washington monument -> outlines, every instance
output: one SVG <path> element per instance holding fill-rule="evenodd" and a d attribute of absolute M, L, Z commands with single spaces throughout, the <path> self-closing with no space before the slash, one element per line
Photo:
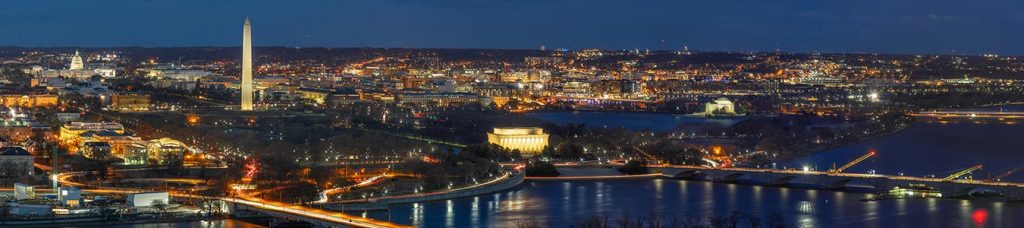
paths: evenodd
<path fill-rule="evenodd" d="M 253 100 L 252 57 L 251 34 L 251 26 L 248 18 L 246 17 L 243 28 L 243 42 L 242 47 L 243 51 L 242 56 L 242 68 L 241 91 L 241 105 L 240 109 L 243 111 L 249 111 L 253 110 Z"/>

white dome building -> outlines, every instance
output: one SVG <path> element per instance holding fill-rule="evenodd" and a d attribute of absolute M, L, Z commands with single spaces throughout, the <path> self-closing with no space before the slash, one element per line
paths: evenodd
<path fill-rule="evenodd" d="M 710 102 L 705 103 L 705 108 L 704 112 L 700 113 L 696 113 L 696 115 L 711 116 L 734 116 L 739 114 L 736 111 L 735 104 L 728 99 L 724 97 L 720 97 Z"/>
<path fill-rule="evenodd" d="M 84 68 L 84 62 L 78 51 L 76 51 L 74 55 L 70 64 L 69 70 L 83 70 Z"/>

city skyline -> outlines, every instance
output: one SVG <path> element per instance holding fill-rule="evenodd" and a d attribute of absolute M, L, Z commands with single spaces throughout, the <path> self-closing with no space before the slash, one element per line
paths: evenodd
<path fill-rule="evenodd" d="M 746 0 L 707 2 L 672 1 L 528 0 L 242 1 L 37 0 L 9 2 L 0 12 L 0 111 L 0 226 L 70 226 L 177 227 L 974 227 L 1013 227 L 1024 219 L 1024 167 L 1024 140 L 1024 30 L 1024 2 L 947 0 L 860 1 Z"/>
<path fill-rule="evenodd" d="M 271 3 L 241 4 L 237 2 L 181 2 L 171 3 L 78 1 L 54 6 L 37 2 L 16 2 L 0 13 L 0 24 L 19 36 L 0 37 L 0 46 L 43 47 L 121 47 L 236 46 L 228 22 L 249 16 L 261 22 L 261 27 L 253 32 L 262 39 L 253 40 L 256 46 L 422 48 L 536 49 L 543 45 L 550 50 L 561 48 L 575 49 L 594 48 L 614 50 L 625 49 L 678 50 L 685 46 L 693 50 L 722 51 L 768 51 L 846 53 L 943 54 L 988 54 L 1018 55 L 1024 53 L 1024 46 L 1015 41 L 1024 38 L 1024 32 L 1015 30 L 1024 24 L 1024 18 L 1018 13 L 1024 4 L 1012 2 L 974 3 L 946 0 L 925 5 L 917 2 L 878 2 L 838 3 L 792 2 L 774 3 L 755 1 L 728 3 L 682 3 L 658 1 L 642 5 L 623 5 L 613 1 L 502 2 L 486 1 L 455 1 L 442 3 L 414 1 L 366 2 L 303 2 L 281 6 Z M 884 3 L 886 8 L 875 8 Z"/>

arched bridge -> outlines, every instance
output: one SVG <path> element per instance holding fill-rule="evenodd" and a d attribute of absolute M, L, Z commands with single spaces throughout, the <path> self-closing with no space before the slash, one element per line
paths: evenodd
<path fill-rule="evenodd" d="M 745 181 L 769 185 L 786 186 L 796 185 L 817 187 L 827 189 L 864 188 L 879 190 L 887 190 L 897 186 L 906 186 L 912 184 L 928 185 L 946 196 L 961 196 L 969 193 L 982 191 L 999 193 L 1011 199 L 1024 199 L 1024 183 L 971 180 L 949 180 L 953 178 L 934 178 L 903 176 L 812 171 L 742 168 L 714 168 L 699 166 L 673 165 L 651 165 L 650 168 L 658 170 L 666 177 L 672 178 L 706 180 L 724 182 L 741 182 Z"/>

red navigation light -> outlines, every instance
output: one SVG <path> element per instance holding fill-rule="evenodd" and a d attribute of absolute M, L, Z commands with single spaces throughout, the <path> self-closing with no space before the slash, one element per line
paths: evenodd
<path fill-rule="evenodd" d="M 987 210 L 983 209 L 975 209 L 971 216 L 973 220 L 975 223 L 976 227 L 984 227 L 984 225 L 987 219 L 988 215 L 988 214 Z"/>

